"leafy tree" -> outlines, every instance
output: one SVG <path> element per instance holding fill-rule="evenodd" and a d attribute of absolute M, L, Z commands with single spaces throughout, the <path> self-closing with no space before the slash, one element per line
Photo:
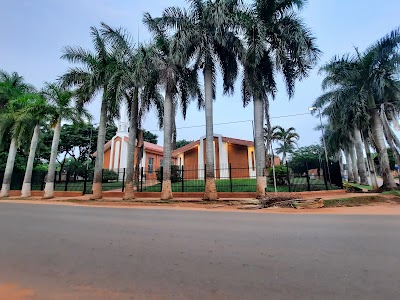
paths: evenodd
<path fill-rule="evenodd" d="M 154 134 L 149 131 L 146 131 L 145 129 L 144 134 L 144 141 L 146 141 L 150 143 L 157 144 L 158 140 L 158 135 Z"/>
<path fill-rule="evenodd" d="M 294 151 L 291 156 L 289 163 L 289 167 L 291 168 L 294 173 L 301 174 L 307 172 L 306 163 L 307 163 L 309 169 L 321 169 L 321 164 L 320 164 L 324 151 L 323 147 L 319 145 L 311 145 L 309 146 L 301 147 Z"/>
<path fill-rule="evenodd" d="M 178 149 L 193 142 L 194 141 L 191 141 L 183 139 L 184 140 L 178 140 L 176 143 L 175 149 L 174 150 Z"/>

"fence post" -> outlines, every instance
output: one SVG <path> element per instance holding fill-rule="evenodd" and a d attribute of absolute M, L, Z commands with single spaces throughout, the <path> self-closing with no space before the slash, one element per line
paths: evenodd
<path fill-rule="evenodd" d="M 45 186 L 45 184 L 46 172 L 43 172 L 42 174 L 41 187 L 41 191 L 43 191 Z"/>
<path fill-rule="evenodd" d="M 311 191 L 310 181 L 309 174 L 308 164 L 306 160 L 305 164 L 306 166 L 306 175 L 307 181 L 308 191 Z"/>
<path fill-rule="evenodd" d="M 230 192 L 233 192 L 232 177 L 232 167 L 230 162 L 229 167 L 229 172 L 230 188 Z"/>
<path fill-rule="evenodd" d="M 125 184 L 125 180 L 126 170 L 127 169 L 123 168 L 123 172 L 122 187 L 122 192 L 124 192 Z"/>
<path fill-rule="evenodd" d="M 68 190 L 69 176 L 70 178 L 69 173 L 69 172 L 67 171 L 65 184 L 64 191 L 67 191 Z"/>
<path fill-rule="evenodd" d="M 288 163 L 286 160 L 287 175 L 288 187 L 290 193 L 291 191 L 290 179 L 289 170 Z"/>
<path fill-rule="evenodd" d="M 83 191 L 83 195 L 84 195 L 86 194 L 87 186 L 88 170 L 87 168 L 85 171 L 84 182 Z"/>
<path fill-rule="evenodd" d="M 181 191 L 184 192 L 184 167 L 182 164 L 181 169 Z"/>
<path fill-rule="evenodd" d="M 163 166 L 160 167 L 160 171 L 161 181 L 160 192 L 162 192 L 162 187 L 164 178 L 163 177 Z M 168 181 L 168 178 L 167 179 Z"/>
<path fill-rule="evenodd" d="M 140 186 L 140 192 L 143 192 L 143 182 L 144 170 L 142 166 L 141 168 L 141 178 L 140 183 L 141 181 Z"/>
<path fill-rule="evenodd" d="M 328 173 L 328 169 L 326 169 L 330 166 L 325 166 L 325 164 L 323 164 L 324 166 L 323 174 L 325 186 L 326 190 L 329 190 L 327 180 L 326 174 L 328 174 L 327 171 Z"/>

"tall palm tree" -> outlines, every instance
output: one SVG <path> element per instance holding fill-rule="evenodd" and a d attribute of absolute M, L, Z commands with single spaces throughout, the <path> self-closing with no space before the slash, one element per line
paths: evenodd
<path fill-rule="evenodd" d="M 175 7 L 170 7 L 164 10 L 162 17 L 157 20 L 161 26 L 175 30 L 175 35 L 173 49 L 174 54 L 183 56 L 183 61 L 193 61 L 195 69 L 203 69 L 204 85 L 206 129 L 206 167 L 205 174 L 206 180 L 204 198 L 206 200 L 215 200 L 217 197 L 214 170 L 215 172 L 214 159 L 214 147 L 213 142 L 214 138 L 213 127 L 213 102 L 215 95 L 217 69 L 218 65 L 222 71 L 223 81 L 224 93 L 229 93 L 233 92 L 233 85 L 238 73 L 237 55 L 241 50 L 241 41 L 232 29 L 237 26 L 235 15 L 239 2 L 234 0 L 230 1 L 218 0 L 214 1 L 196 0 L 188 0 L 190 5 L 188 10 Z"/>
<path fill-rule="evenodd" d="M 8 197 L 10 189 L 16 154 L 19 147 L 22 141 L 26 141 L 30 139 L 32 131 L 32 124 L 25 119 L 20 117 L 20 111 L 30 105 L 31 98 L 29 93 L 12 100 L 9 100 L 5 108 L 0 115 L 0 140 L 2 140 L 5 133 L 11 133 L 11 142 L 9 148 L 7 161 L 1 190 L 0 197 Z"/>
<path fill-rule="evenodd" d="M 18 74 L 19 73 L 14 72 L 10 74 L 0 69 L 0 110 L 4 108 L 10 100 L 15 99 L 20 96 L 26 93 L 33 92 L 34 88 L 30 85 L 24 82 L 24 78 Z"/>
<path fill-rule="evenodd" d="M 302 6 L 305 1 L 299 0 L 282 1 L 278 0 L 255 0 L 250 6 L 242 10 L 239 15 L 239 21 L 244 32 L 245 43 L 248 50 L 240 57 L 243 65 L 242 95 L 245 106 L 253 102 L 254 109 L 255 147 L 257 185 L 257 197 L 263 197 L 265 193 L 266 180 L 265 173 L 265 153 L 263 129 L 264 115 L 267 119 L 267 128 L 269 123 L 269 95 L 274 99 L 277 88 L 275 80 L 276 72 L 281 72 L 285 81 L 289 97 L 293 97 L 295 81 L 306 77 L 316 62 L 320 53 L 315 44 L 315 40 L 309 29 L 305 27 L 302 19 L 298 17 L 297 12 Z"/>
<path fill-rule="evenodd" d="M 287 129 L 287 130 L 280 126 L 274 126 L 272 130 L 273 132 L 273 139 L 276 141 L 281 142 L 276 150 L 277 155 L 278 154 L 282 154 L 282 162 L 284 166 L 286 163 L 286 157 L 287 153 L 292 153 L 297 145 L 297 141 L 298 141 L 300 137 L 298 133 L 297 134 L 294 127 L 291 127 Z"/>
<path fill-rule="evenodd" d="M 336 118 L 343 121 L 341 125 L 345 127 L 350 123 L 356 128 L 370 128 L 369 132 L 371 141 L 378 154 L 379 163 L 383 180 L 383 189 L 392 189 L 396 187 L 390 168 L 385 142 L 384 125 L 382 114 L 386 113 L 381 104 L 398 109 L 400 101 L 398 96 L 399 86 L 397 77 L 400 58 L 398 51 L 400 43 L 400 30 L 396 29 L 370 47 L 363 53 L 357 52 L 355 56 L 346 55 L 341 58 L 337 57 L 321 69 L 327 74 L 322 86 L 330 90 L 318 99 L 316 104 L 321 106 L 328 104 L 332 120 L 336 119 L 335 114 L 344 114 L 344 118 Z"/>
<path fill-rule="evenodd" d="M 181 59 L 172 48 L 173 39 L 167 36 L 160 27 L 157 21 L 152 18 L 147 12 L 144 16 L 144 23 L 148 26 L 149 30 L 153 33 L 155 41 L 155 45 L 153 49 L 153 65 L 158 75 L 158 83 L 162 86 L 165 91 L 164 106 L 164 149 L 163 172 L 163 177 L 161 197 L 162 200 L 172 199 L 171 170 L 173 144 L 172 140 L 173 136 L 173 129 L 175 121 L 175 110 L 179 101 L 185 119 L 186 115 L 186 110 L 191 99 L 198 98 L 198 105 L 201 106 L 203 100 L 198 81 L 197 70 L 186 67 L 187 61 Z"/>
<path fill-rule="evenodd" d="M 127 156 L 127 167 L 124 200 L 130 200 L 134 198 L 134 174 L 135 166 L 134 162 L 136 141 L 138 134 L 138 128 L 144 115 L 151 107 L 155 107 L 158 115 L 159 126 L 163 125 L 163 100 L 157 84 L 157 72 L 152 60 L 152 47 L 138 46 L 136 49 L 128 32 L 121 28 L 114 29 L 102 22 L 102 33 L 110 43 L 117 53 L 117 64 L 109 84 L 112 95 L 115 99 L 122 99 L 127 102 L 129 114 L 129 140 Z M 139 165 L 137 160 L 136 165 Z"/>
<path fill-rule="evenodd" d="M 57 82 L 55 83 L 46 83 L 42 91 L 42 95 L 47 99 L 48 105 L 48 113 L 50 120 L 50 126 L 54 129 L 49 162 L 47 177 L 43 198 L 48 199 L 54 197 L 54 186 L 56 165 L 61 128 L 61 121 L 70 121 L 74 122 L 80 120 L 81 116 L 87 119 L 92 118 L 86 110 L 81 107 L 76 107 L 74 99 L 75 95 L 74 92 Z"/>
<path fill-rule="evenodd" d="M 62 57 L 72 63 L 79 63 L 84 67 L 75 67 L 68 70 L 68 72 L 61 77 L 61 81 L 68 86 L 77 86 L 77 96 L 82 104 L 91 101 L 97 93 L 102 92 L 101 106 L 97 144 L 97 151 L 93 182 L 93 193 L 90 199 L 98 199 L 102 198 L 102 174 L 104 155 L 104 149 L 106 130 L 106 124 L 109 115 L 114 115 L 118 110 L 119 103 L 115 102 L 116 98 L 112 97 L 108 91 L 110 80 L 116 68 L 116 62 L 115 53 L 109 49 L 104 38 L 96 27 L 91 27 L 91 36 L 95 52 L 91 52 L 80 47 L 65 47 Z"/>
<path fill-rule="evenodd" d="M 17 117 L 16 122 L 22 123 L 27 128 L 34 128 L 33 133 L 31 140 L 29 154 L 26 168 L 21 192 L 21 197 L 31 197 L 31 187 L 33 167 L 37 148 L 39 140 L 41 125 L 47 118 L 49 110 L 48 104 L 44 98 L 39 94 L 28 94 L 23 96 L 23 97 L 27 99 L 27 105 L 21 108 L 16 114 Z"/>

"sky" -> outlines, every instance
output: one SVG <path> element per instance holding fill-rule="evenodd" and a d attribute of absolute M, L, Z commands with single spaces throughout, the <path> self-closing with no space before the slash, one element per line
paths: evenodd
<path fill-rule="evenodd" d="M 54 81 L 70 67 L 69 63 L 60 59 L 64 46 L 81 46 L 91 50 L 90 26 L 99 26 L 101 21 L 113 27 L 124 27 L 141 42 L 147 42 L 152 38 L 142 23 L 143 12 L 148 12 L 154 17 L 160 16 L 164 8 L 171 6 L 186 6 L 186 0 L 149 0 L 143 1 L 121 0 L 116 1 L 110 0 L 1 0 L 0 9 L 0 69 L 10 72 L 16 71 L 37 88 L 41 88 L 44 82 Z M 319 67 L 330 60 L 335 55 L 340 55 L 354 51 L 355 46 L 361 51 L 400 25 L 400 0 L 310 0 L 300 14 L 317 39 L 317 45 L 323 53 L 318 64 L 308 77 L 301 82 L 297 82 L 295 96 L 289 100 L 283 83 L 278 77 L 278 91 L 275 101 L 271 100 L 270 111 L 272 125 L 280 125 L 286 128 L 295 127 L 300 136 L 299 145 L 304 146 L 319 143 L 321 133 L 313 129 L 319 124 L 319 120 L 309 114 L 308 109 L 322 92 L 321 87 L 322 75 L 318 73 Z M 253 139 L 252 121 L 253 115 L 253 108 L 251 104 L 243 108 L 240 91 L 240 77 L 236 85 L 236 91 L 233 96 L 223 96 L 221 78 L 217 80 L 217 98 L 214 104 L 214 132 L 225 136 L 249 140 Z M 177 139 L 195 140 L 205 135 L 205 118 L 204 111 L 198 111 L 194 102 L 187 112 L 186 121 L 179 112 L 177 118 Z M 143 127 L 159 136 L 158 144 L 162 145 L 162 131 L 158 131 L 156 113 L 150 112 L 145 119 Z M 87 107 L 94 117 L 94 123 L 98 122 L 100 109 L 100 99 L 94 99 Z"/>

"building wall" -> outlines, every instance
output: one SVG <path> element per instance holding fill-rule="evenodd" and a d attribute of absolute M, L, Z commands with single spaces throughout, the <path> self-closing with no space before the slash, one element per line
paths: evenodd
<path fill-rule="evenodd" d="M 111 148 L 110 148 L 108 149 L 104 152 L 103 170 L 104 169 L 110 169 L 110 162 Z"/>
<path fill-rule="evenodd" d="M 199 169 L 198 162 L 198 155 L 199 147 L 196 147 L 184 153 L 184 178 L 187 179 L 198 179 L 198 167 Z"/>
<path fill-rule="evenodd" d="M 255 151 L 254 147 L 248 147 L 248 158 L 249 174 L 251 178 L 256 177 L 256 173 L 255 158 Z"/>
<path fill-rule="evenodd" d="M 232 168 L 232 178 L 248 178 L 249 176 L 248 153 L 248 147 L 246 146 L 232 144 L 228 144 L 228 161 Z"/>

